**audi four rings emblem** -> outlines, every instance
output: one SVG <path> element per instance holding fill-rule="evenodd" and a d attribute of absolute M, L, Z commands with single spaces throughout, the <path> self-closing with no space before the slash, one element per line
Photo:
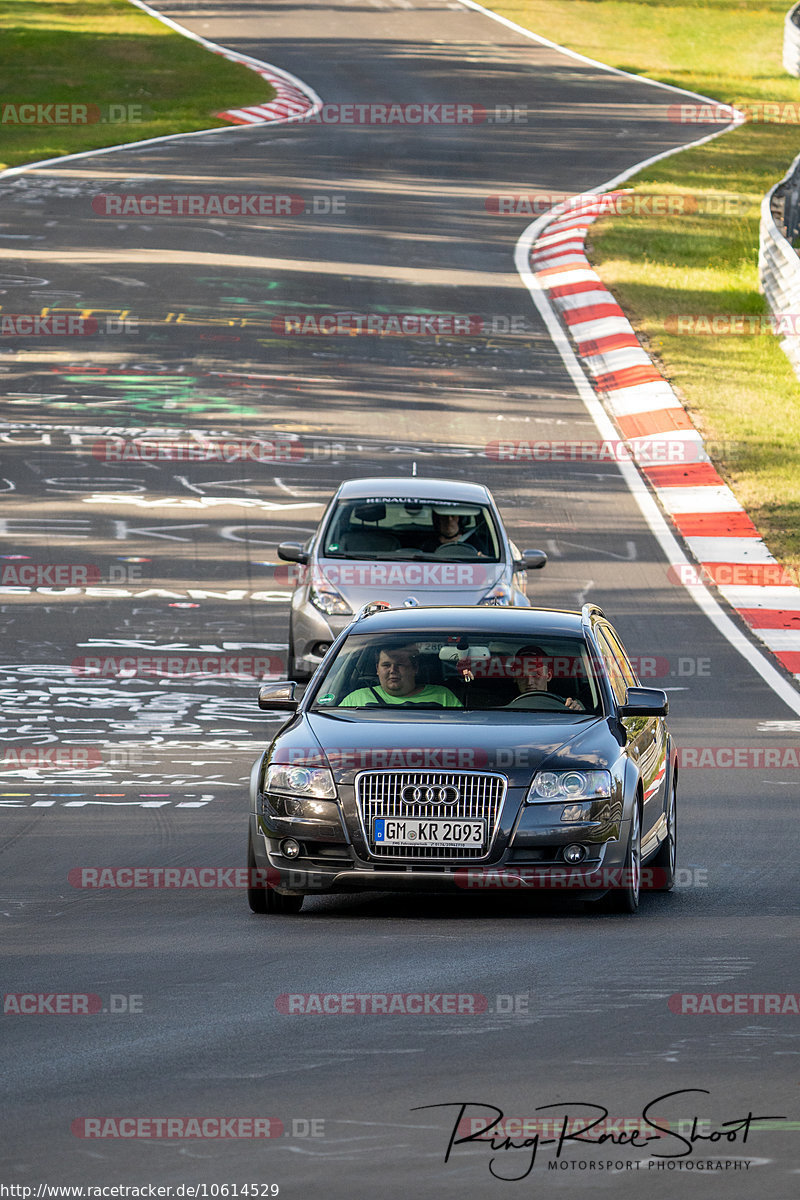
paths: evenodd
<path fill-rule="evenodd" d="M 460 800 L 460 791 L 452 785 L 435 785 L 429 786 L 407 785 L 400 792 L 400 797 L 403 802 L 409 804 L 452 804 Z"/>

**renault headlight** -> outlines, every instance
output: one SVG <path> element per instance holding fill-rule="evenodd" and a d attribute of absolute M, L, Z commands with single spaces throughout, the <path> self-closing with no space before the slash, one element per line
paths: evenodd
<path fill-rule="evenodd" d="M 319 610 L 327 615 L 352 615 L 352 609 L 338 590 L 322 573 L 318 571 L 314 576 L 309 595 L 312 604 Z"/>
<path fill-rule="evenodd" d="M 303 797 L 314 797 L 320 799 L 336 799 L 336 789 L 332 773 L 329 768 L 316 768 L 283 764 L 272 764 L 266 768 L 263 791 Z"/>
<path fill-rule="evenodd" d="M 610 797 L 612 784 L 610 771 L 593 769 L 571 769 L 564 771 L 541 771 L 534 777 L 526 797 L 526 803 L 542 802 L 579 801 Z"/>

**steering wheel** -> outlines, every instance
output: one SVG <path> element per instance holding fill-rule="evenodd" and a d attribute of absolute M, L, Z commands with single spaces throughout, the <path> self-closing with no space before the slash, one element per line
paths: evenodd
<path fill-rule="evenodd" d="M 520 707 L 547 710 L 558 710 L 566 707 L 566 699 L 549 692 L 539 691 L 521 693 L 505 707 Z"/>
<path fill-rule="evenodd" d="M 448 542 L 437 547 L 434 553 L 438 557 L 446 557 L 454 560 L 478 557 L 480 552 L 471 544 L 464 542 Z"/>

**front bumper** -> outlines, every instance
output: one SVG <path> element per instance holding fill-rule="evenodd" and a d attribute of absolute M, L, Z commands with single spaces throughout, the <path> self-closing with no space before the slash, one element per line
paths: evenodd
<path fill-rule="evenodd" d="M 316 609 L 304 595 L 301 589 L 297 589 L 292 599 L 291 626 L 291 638 L 294 648 L 294 662 L 287 663 L 287 676 L 291 679 L 297 673 L 312 675 L 322 660 L 323 654 L 320 649 L 321 645 L 329 646 L 353 619 L 353 615 L 327 615 Z"/>
<path fill-rule="evenodd" d="M 389 861 L 373 857 L 356 812 L 353 790 L 340 786 L 341 807 L 335 806 L 336 819 L 312 820 L 279 815 L 261 793 L 255 791 L 250 820 L 256 865 L 267 872 L 266 877 L 277 891 L 298 894 L 376 891 L 427 892 L 516 891 L 579 892 L 586 898 L 625 885 L 624 868 L 630 821 L 623 819 L 622 803 L 608 800 L 587 802 L 587 820 L 565 824 L 558 820 L 563 804 L 521 805 L 520 789 L 509 789 L 489 852 L 479 861 L 467 859 L 427 860 L 420 854 Z M 566 846 L 577 843 L 586 847 L 588 855 L 578 866 L 570 866 L 562 856 Z M 282 847 L 288 837 L 300 844 L 300 855 L 288 859 Z"/>

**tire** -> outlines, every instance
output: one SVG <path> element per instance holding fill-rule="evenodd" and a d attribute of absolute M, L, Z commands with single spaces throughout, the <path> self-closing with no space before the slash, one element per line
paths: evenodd
<path fill-rule="evenodd" d="M 653 881 L 648 890 L 664 892 L 670 892 L 675 885 L 677 848 L 677 787 L 673 782 L 667 814 L 667 836 L 654 857 L 648 862 L 646 870 L 654 873 Z"/>
<path fill-rule="evenodd" d="M 638 802 L 634 806 L 631 822 L 631 827 L 623 870 L 624 886 L 610 892 L 608 896 L 608 907 L 611 912 L 634 914 L 638 911 L 641 882 L 641 821 Z"/>
<path fill-rule="evenodd" d="M 304 895 L 283 895 L 268 887 L 248 886 L 247 891 L 248 904 L 252 912 L 258 915 L 272 914 L 285 915 L 300 913 L 304 899 Z M 247 857 L 248 879 L 252 879 L 256 866 L 255 856 L 252 841 L 252 831 L 248 832 L 248 850 Z"/>
<path fill-rule="evenodd" d="M 277 892 L 273 889 L 265 889 L 266 899 L 266 913 L 280 915 L 293 915 L 300 912 L 305 898 L 303 895 L 284 895 Z"/>

